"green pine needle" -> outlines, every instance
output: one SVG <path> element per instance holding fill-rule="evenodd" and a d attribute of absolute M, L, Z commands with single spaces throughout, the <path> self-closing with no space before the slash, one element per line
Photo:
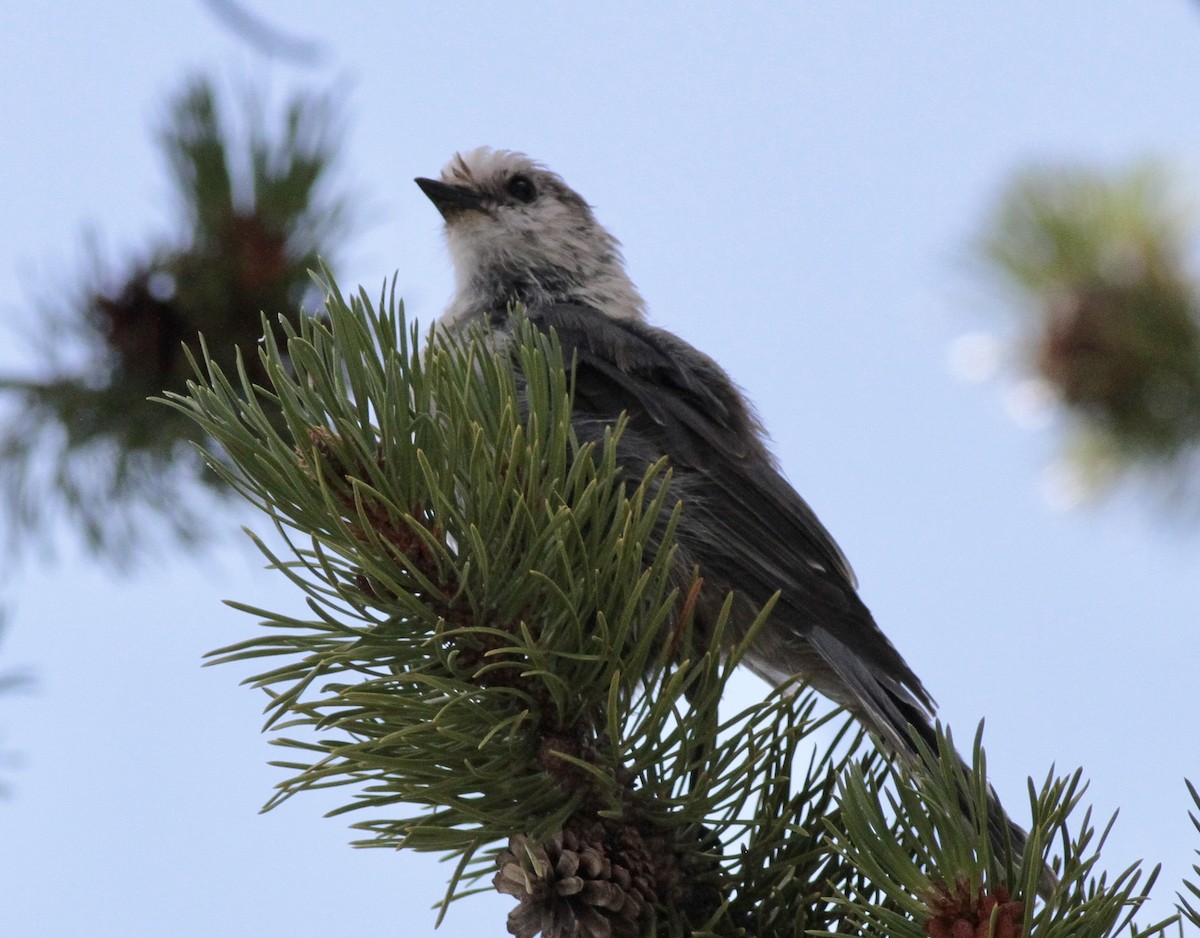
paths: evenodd
<path fill-rule="evenodd" d="M 1033 824 L 1020 875 L 993 856 L 987 832 L 987 789 L 963 775 L 948 736 L 927 756 L 919 785 L 862 749 L 862 733 L 841 713 L 818 715 L 814 695 L 777 690 L 738 714 L 723 713 L 719 702 L 745 647 L 770 614 L 770 602 L 739 645 L 726 633 L 729 599 L 711 637 L 692 634 L 688 596 L 698 583 L 675 570 L 672 532 L 680 511 L 665 461 L 631 483 L 616 462 L 620 420 L 600 445 L 582 445 L 571 432 L 572 370 L 553 335 L 540 334 L 515 311 L 516 350 L 497 353 L 486 328 L 421 336 L 392 293 L 346 298 L 326 276 L 324 315 L 267 328 L 253 369 L 240 360 L 232 376 L 205 354 L 188 394 L 169 397 L 220 447 L 207 455 L 215 470 L 269 517 L 281 547 L 254 538 L 270 565 L 307 597 L 307 619 L 232 602 L 263 623 L 262 634 L 212 653 L 212 663 L 261 660 L 266 668 L 248 681 L 268 694 L 266 728 L 286 756 L 275 763 L 287 774 L 267 808 L 303 792 L 331 788 L 346 792 L 333 814 L 352 816 L 360 845 L 436 852 L 455 863 L 442 904 L 483 889 L 501 857 L 504 890 L 518 896 L 518 924 L 530 927 L 529 902 L 554 900 L 555 851 L 588 843 L 628 875 L 623 888 L 651 890 L 636 927 L 657 934 L 765 938 L 819 934 L 933 935 L 954 904 L 990 902 L 993 934 L 1106 935 L 1127 927 L 1154 880 L 1133 867 L 1111 880 L 1096 872 L 1099 845 L 1087 814 L 1074 834 L 1067 821 L 1084 792 L 1079 773 L 1031 792 Z M 1032 901 L 1043 857 L 1061 843 L 1061 884 L 1043 903 Z M 982 747 L 976 738 L 972 779 L 986 778 Z M 516 355 L 523 383 L 519 388 L 509 355 Z"/>
<path fill-rule="evenodd" d="M 757 934 L 773 933 L 759 910 L 763 894 L 786 900 L 790 909 L 770 916 L 786 935 L 804 916 L 826 922 L 828 885 L 856 874 L 820 844 L 836 778 L 858 749 L 843 724 L 833 747 L 793 779 L 792 758 L 830 718 L 815 718 L 812 695 L 779 693 L 733 717 L 719 715 L 718 704 L 742 651 L 724 636 L 729 603 L 708 646 L 698 644 L 681 612 L 692 584 L 676 582 L 672 531 L 679 511 L 665 461 L 630 487 L 616 461 L 617 422 L 601 446 L 581 445 L 571 433 L 571 370 L 554 339 L 523 323 L 517 353 L 524 384 L 519 390 L 510 363 L 492 350 L 483 328 L 458 336 L 432 331 L 423 344 L 393 295 L 345 297 L 325 278 L 325 315 L 265 329 L 257 363 L 229 375 L 210 357 L 194 362 L 201 379 L 168 402 L 197 421 L 218 448 L 207 459 L 229 484 L 268 515 L 286 551 L 255 538 L 270 565 L 306 595 L 312 618 L 301 619 L 234 602 L 266 625 L 266 633 L 212 653 L 213 663 L 264 659 L 271 667 L 248 681 L 269 694 L 267 728 L 293 757 L 277 763 L 289 773 L 268 808 L 309 789 L 345 787 L 351 797 L 332 814 L 360 814 L 361 845 L 434 851 L 458 860 L 447 899 L 475 892 L 495 850 L 516 833 L 543 843 L 576 819 L 587 816 L 647 830 L 676 831 L 684 856 L 710 871 L 725 899 L 705 913 L 722 933 L 762 918 Z M 659 921 L 680 923 L 679 911 L 661 908 Z M 663 545 L 648 555 L 646 547 L 664 527 Z"/>

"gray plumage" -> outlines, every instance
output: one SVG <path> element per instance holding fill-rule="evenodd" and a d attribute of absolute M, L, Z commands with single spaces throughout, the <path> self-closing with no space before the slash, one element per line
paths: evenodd
<path fill-rule="evenodd" d="M 698 633 L 714 620 L 728 592 L 736 593 L 732 624 L 744 630 L 771 595 L 782 593 L 773 613 L 744 660 L 751 669 L 774 685 L 803 680 L 847 709 L 891 751 L 910 759 L 915 751 L 911 732 L 932 743 L 933 699 L 873 619 L 857 592 L 855 577 L 841 550 L 810 508 L 781 474 L 765 443 L 764 432 L 747 400 L 719 365 L 685 341 L 645 322 L 645 303 L 627 275 L 618 243 L 596 220 L 590 207 L 554 173 L 519 153 L 483 148 L 453 157 L 439 179 L 416 180 L 443 215 L 456 276 L 455 294 L 442 320 L 450 325 L 489 319 L 503 338 L 507 308 L 521 302 L 534 324 L 557 333 L 567 360 L 576 360 L 575 430 L 582 440 L 598 440 L 623 411 L 629 419 L 619 445 L 619 461 L 632 480 L 640 480 L 646 468 L 666 454 L 673 469 L 673 490 L 684 503 L 678 531 L 680 581 L 697 566 L 705 581 L 695 613 Z M 991 820 L 997 842 L 1008 836 L 1019 851 L 1025 836 L 996 805 Z"/>

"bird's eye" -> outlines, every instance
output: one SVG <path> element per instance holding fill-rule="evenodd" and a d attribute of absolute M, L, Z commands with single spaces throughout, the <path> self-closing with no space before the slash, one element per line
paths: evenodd
<path fill-rule="evenodd" d="M 528 176 L 521 174 L 516 174 L 509 179 L 505 187 L 507 193 L 518 201 L 525 203 L 531 203 L 536 197 L 537 193 L 533 182 Z"/>

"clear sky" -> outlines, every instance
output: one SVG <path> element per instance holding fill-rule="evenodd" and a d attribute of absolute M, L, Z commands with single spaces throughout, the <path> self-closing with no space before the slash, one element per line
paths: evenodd
<path fill-rule="evenodd" d="M 168 228 L 167 179 L 152 137 L 167 97 L 191 69 L 274 88 L 341 81 L 348 87 L 344 177 L 369 199 L 373 223 L 347 248 L 342 283 L 376 286 L 396 270 L 411 313 L 426 321 L 441 309 L 451 285 L 437 214 L 410 180 L 435 173 L 454 150 L 488 144 L 524 150 L 560 171 L 618 236 L 655 320 L 717 357 L 756 400 L 784 467 L 846 549 L 878 620 L 941 704 L 941 714 L 967 739 L 983 716 L 993 782 L 1020 819 L 1025 777 L 1083 765 L 1098 813 L 1122 812 L 1105 855 L 1114 873 L 1140 857 L 1166 863 L 1158 908 L 1163 914 L 1200 841 L 1187 820 L 1186 774 L 1199 781 L 1200 526 L 1169 525 L 1136 498 L 1067 513 L 1049 506 L 1040 486 L 1061 434 L 1019 426 L 1005 408 L 1011 380 L 970 386 L 949 375 L 946 351 L 961 333 L 1004 328 L 1004 313 L 966 274 L 964 247 L 1006 174 L 1028 161 L 1067 159 L 1114 166 L 1148 154 L 1172 160 L 1195 181 L 1200 171 L 1200 4 L 1176 0 L 884 4 L 866 1 L 719 4 L 417 3 L 361 4 L 255 0 L 258 15 L 325 45 L 325 65 L 307 72 L 261 59 L 222 27 L 201 3 L 6 3 L 0 11 L 0 285 L 4 371 L 19 365 L 9 330 L 57 280 L 76 280 L 82 226 L 97 228 L 116 256 Z M 10 621 L 0 668 L 25 666 L 38 677 L 34 693 L 0 699 L 0 745 L 22 755 L 0 807 L 0 934 L 22 937 L 429 934 L 448 869 L 428 857 L 349 849 L 345 820 L 320 817 L 335 801 L 303 796 L 265 817 L 255 813 L 280 777 L 260 728 L 262 699 L 237 683 L 250 669 L 200 669 L 203 652 L 253 634 L 254 621 L 221 605 L 223 598 L 294 610 L 299 600 L 235 533 L 205 557 L 165 553 L 120 578 L 68 547 L 56 562 L 28 558 L 0 582 Z M 503 934 L 508 899 L 486 895 L 453 907 L 441 935 Z M 262 524 L 248 509 L 228 523 Z M 751 678 L 737 692 L 763 692 Z"/>

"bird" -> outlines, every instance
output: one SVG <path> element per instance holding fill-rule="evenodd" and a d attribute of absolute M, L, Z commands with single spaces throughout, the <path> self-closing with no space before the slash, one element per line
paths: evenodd
<path fill-rule="evenodd" d="M 696 635 L 710 631 L 728 595 L 733 595 L 730 622 L 736 639 L 743 637 L 765 603 L 778 595 L 769 619 L 752 640 L 742 662 L 774 687 L 807 684 L 848 711 L 890 753 L 917 766 L 920 740 L 936 752 L 935 700 L 877 623 L 859 595 L 856 576 L 837 542 L 786 478 L 768 446 L 766 432 L 747 397 L 715 360 L 672 332 L 648 323 L 646 304 L 627 273 L 620 244 L 597 219 L 591 206 L 548 167 L 515 151 L 484 147 L 455 154 L 437 177 L 414 180 L 442 216 L 455 278 L 453 295 L 439 322 L 451 331 L 473 323 L 488 323 L 500 344 L 513 339 L 511 311 L 520 306 L 536 328 L 556 334 L 566 361 L 574 363 L 573 429 L 580 440 L 599 442 L 623 414 L 627 422 L 617 441 L 618 462 L 633 483 L 665 456 L 672 470 L 671 491 L 683 504 L 675 533 L 680 581 L 697 569 L 703 582 L 693 613 Z M 1026 833 L 1006 816 L 992 792 L 988 821 L 994 843 L 1020 856 Z"/>

